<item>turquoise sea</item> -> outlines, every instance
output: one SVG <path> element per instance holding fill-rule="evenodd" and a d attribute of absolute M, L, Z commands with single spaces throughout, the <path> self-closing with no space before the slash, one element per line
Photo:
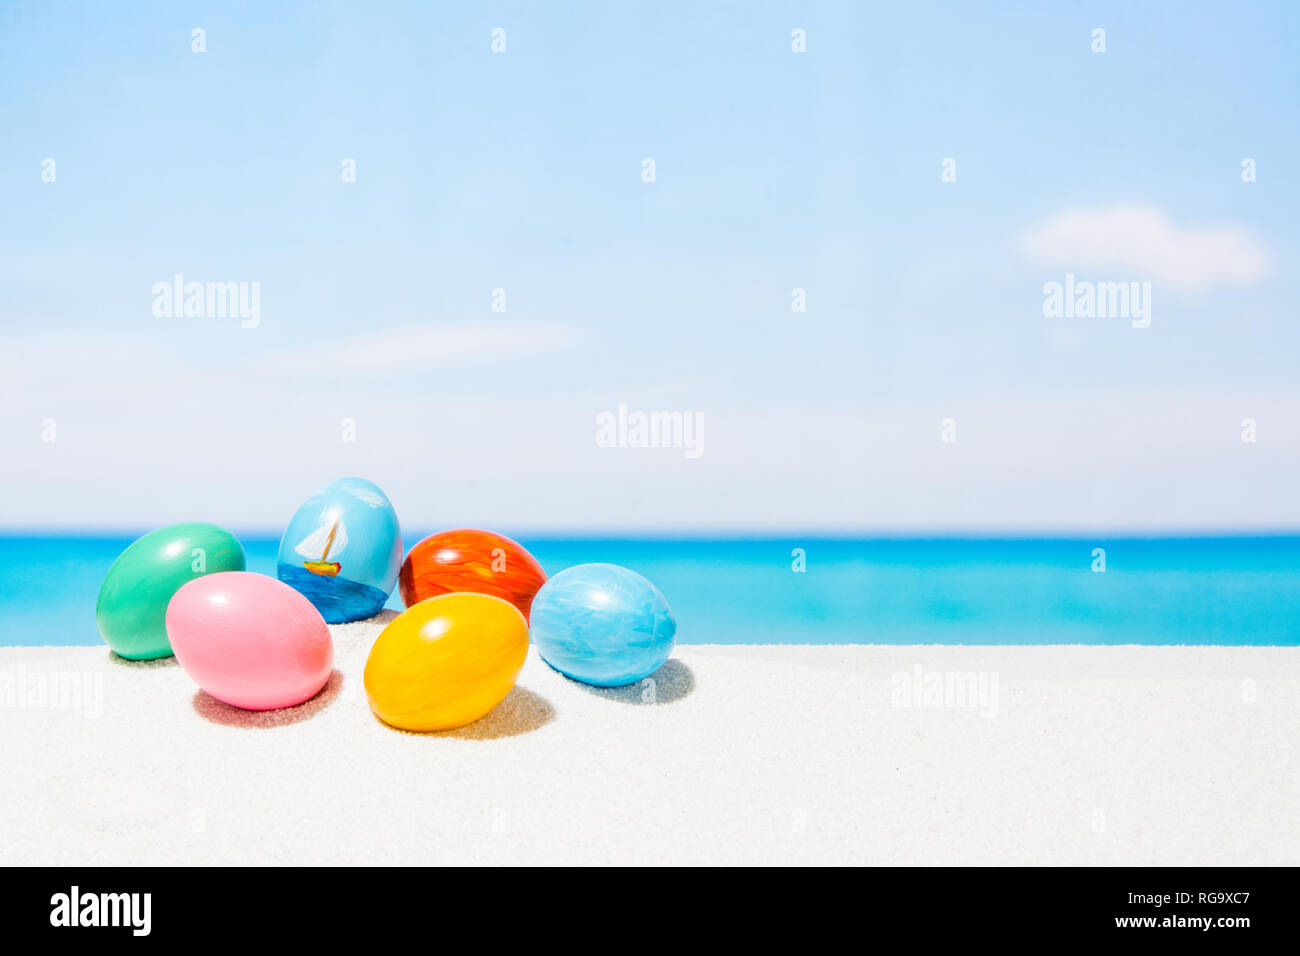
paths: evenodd
<path fill-rule="evenodd" d="M 678 539 L 519 538 L 551 575 L 575 563 L 601 561 L 625 565 L 652 579 L 674 607 L 681 643 L 1195 644 L 1300 645 L 1300 535 L 1261 537 L 1106 539 L 898 538 Z M 100 643 L 93 617 L 101 577 L 133 537 L 0 536 L 0 645 L 88 645 Z M 243 536 L 249 569 L 274 576 L 278 538 Z M 1105 549 L 1105 572 L 1093 571 L 1096 548 Z M 795 572 L 795 549 L 802 549 L 807 570 Z M 401 608 L 396 594 L 388 606 Z"/>

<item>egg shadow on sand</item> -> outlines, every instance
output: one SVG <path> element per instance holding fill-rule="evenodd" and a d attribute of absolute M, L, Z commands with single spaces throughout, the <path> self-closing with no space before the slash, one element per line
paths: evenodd
<path fill-rule="evenodd" d="M 213 723 L 242 728 L 266 728 L 291 725 L 307 720 L 326 708 L 338 697 L 343 685 L 343 674 L 335 668 L 325 685 L 315 696 L 300 704 L 290 707 L 260 711 L 242 709 L 221 701 L 202 690 L 197 691 L 192 700 L 192 706 L 199 716 Z"/>
<path fill-rule="evenodd" d="M 590 685 L 561 674 L 571 684 L 594 696 L 623 703 L 643 706 L 673 703 L 686 697 L 694 691 L 696 682 L 693 671 L 683 662 L 677 659 L 669 659 L 654 673 L 632 684 L 609 687 Z"/>
<path fill-rule="evenodd" d="M 108 656 L 109 660 L 112 664 L 130 669 L 145 669 L 166 668 L 179 666 L 175 656 L 141 660 L 135 660 L 123 657 L 109 649 Z"/>
<path fill-rule="evenodd" d="M 492 740 L 517 736 L 533 732 L 554 720 L 556 712 L 552 704 L 543 697 L 517 684 L 504 699 L 485 716 L 467 726 L 441 731 L 421 732 L 401 730 L 385 723 L 376 716 L 376 721 L 386 729 L 410 736 L 436 738 L 448 738 L 470 740 Z"/>

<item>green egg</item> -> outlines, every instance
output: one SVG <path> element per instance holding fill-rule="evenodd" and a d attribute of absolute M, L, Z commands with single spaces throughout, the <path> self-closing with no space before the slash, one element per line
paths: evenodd
<path fill-rule="evenodd" d="M 165 628 L 165 614 L 172 596 L 187 582 L 211 573 L 245 570 L 245 556 L 241 544 L 233 534 L 215 525 L 203 523 L 183 523 L 156 530 L 136 540 L 117 558 L 105 576 L 98 595 L 96 614 L 100 634 L 111 649 L 121 657 L 134 660 L 145 660 L 172 656 L 172 651 Z"/>

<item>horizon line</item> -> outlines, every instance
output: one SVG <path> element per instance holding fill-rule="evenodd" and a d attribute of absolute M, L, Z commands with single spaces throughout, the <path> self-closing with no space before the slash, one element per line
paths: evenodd
<path fill-rule="evenodd" d="M 1090 539 L 1141 540 L 1283 538 L 1300 537 L 1300 527 L 1281 526 L 1265 528 L 1128 528 L 1088 529 L 1066 528 L 1044 529 L 986 528 L 975 529 L 883 528 L 850 528 L 846 529 L 808 528 L 732 529 L 686 528 L 662 529 L 622 529 L 542 528 L 494 532 L 510 537 L 547 541 L 579 540 L 654 541 L 735 541 L 812 539 L 858 541 L 990 540 L 995 541 L 1032 540 L 1086 540 Z M 134 539 L 166 525 L 143 527 L 102 527 L 80 528 L 64 526 L 44 527 L 0 526 L 0 539 L 33 538 L 59 538 Z M 238 537 L 259 541 L 279 540 L 284 531 L 265 527 L 222 526 Z M 428 529 L 420 528 L 402 538 L 413 542 L 436 533 L 467 528 L 494 530 L 471 525 Z"/>

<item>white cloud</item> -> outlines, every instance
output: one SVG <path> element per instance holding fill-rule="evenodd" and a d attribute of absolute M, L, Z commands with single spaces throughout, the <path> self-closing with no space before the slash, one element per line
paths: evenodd
<path fill-rule="evenodd" d="M 371 336 L 359 336 L 342 342 L 278 354 L 257 363 L 258 370 L 279 374 L 308 375 L 374 373 L 448 367 L 560 352 L 572 348 L 583 340 L 577 327 L 549 323 L 482 320 L 409 326 Z"/>
<path fill-rule="evenodd" d="M 267 376 L 242 376 L 188 343 L 120 340 L 108 335 L 10 334 L 0 333 L 0 527 L 147 528 L 189 519 L 278 531 L 307 496 L 334 477 L 359 474 L 385 489 L 407 529 L 484 525 L 518 533 L 539 528 L 596 531 L 704 529 L 745 532 L 767 529 L 922 531 L 1203 530 L 1300 527 L 1300 497 L 1291 493 L 1300 453 L 1300 388 L 1268 389 L 1256 385 L 977 391 L 954 382 L 945 394 L 928 385 L 861 407 L 742 403 L 724 408 L 664 388 L 495 394 L 489 382 L 472 393 L 459 383 L 440 389 L 437 376 L 408 376 L 392 390 L 349 380 L 302 401 L 299 384 Z M 669 450 L 599 448 L 595 441 L 594 415 L 622 399 L 637 407 L 699 411 L 705 417 L 705 455 L 696 461 Z M 940 442 L 940 421 L 955 416 L 958 442 Z M 1259 422 L 1259 442 L 1241 441 L 1242 419 Z M 343 440 L 340 421 L 355 420 L 356 441 Z M 46 418 L 57 422 L 57 442 L 44 440 Z"/>
<path fill-rule="evenodd" d="M 1138 203 L 1118 203 L 1100 207 L 1072 207 L 1063 210 L 1047 221 L 1026 231 L 1021 238 L 1023 250 L 1035 264 L 1077 272 L 1104 279 L 1151 281 L 1170 287 L 1196 291 L 1223 284 L 1243 285 L 1257 282 L 1268 274 L 1271 262 L 1262 242 L 1243 226 L 1229 225 L 1200 227 L 1176 225 L 1161 209 Z"/>

